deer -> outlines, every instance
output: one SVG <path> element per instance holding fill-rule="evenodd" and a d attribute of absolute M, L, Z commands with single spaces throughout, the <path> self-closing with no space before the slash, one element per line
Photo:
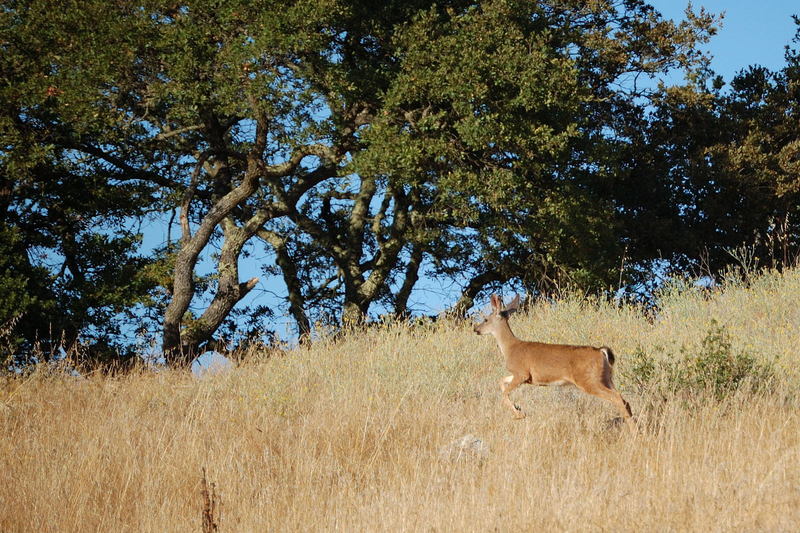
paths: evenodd
<path fill-rule="evenodd" d="M 490 334 L 494 337 L 505 360 L 506 369 L 512 374 L 500 380 L 503 403 L 512 410 L 515 419 L 523 419 L 527 415 L 510 400 L 510 393 L 523 383 L 544 386 L 556 386 L 573 385 L 586 393 L 609 401 L 617 408 L 623 419 L 630 423 L 633 419 L 629 404 L 614 387 L 612 375 L 615 358 L 614 352 L 608 347 L 577 346 L 524 341 L 516 337 L 509 326 L 509 316 L 519 309 L 520 299 L 518 293 L 506 307 L 495 293 L 490 296 L 492 312 L 473 328 L 478 335 Z"/>

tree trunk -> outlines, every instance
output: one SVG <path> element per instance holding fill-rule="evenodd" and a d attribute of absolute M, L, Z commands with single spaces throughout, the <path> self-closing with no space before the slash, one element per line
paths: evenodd
<path fill-rule="evenodd" d="M 414 245 L 412 249 L 410 258 L 406 268 L 405 276 L 402 284 L 395 297 L 395 316 L 399 319 L 405 319 L 409 317 L 408 303 L 411 293 L 419 278 L 419 271 L 423 257 L 423 248 L 419 245 Z"/>
<path fill-rule="evenodd" d="M 294 319 L 297 326 L 300 345 L 310 342 L 311 325 L 305 310 L 306 304 L 302 291 L 302 286 L 297 274 L 297 268 L 288 251 L 285 239 L 271 231 L 261 230 L 258 236 L 271 244 L 276 254 L 276 262 L 281 271 L 284 282 L 287 286 L 289 307 L 290 313 Z"/>
<path fill-rule="evenodd" d="M 194 270 L 200 254 L 208 244 L 214 230 L 237 205 L 255 192 L 258 180 L 256 172 L 248 170 L 242 183 L 219 200 L 209 211 L 200 224 L 193 236 L 184 234 L 175 262 L 172 297 L 164 316 L 162 349 L 168 364 L 182 365 L 191 361 L 194 341 L 187 343 L 181 341 L 181 324 L 195 292 L 193 280 Z M 224 298 L 233 298 L 236 294 L 224 295 Z M 218 304 L 221 310 L 225 307 L 221 304 Z M 183 353 L 186 347 L 189 353 Z"/>
<path fill-rule="evenodd" d="M 370 302 L 362 299 L 360 291 L 363 280 L 345 275 L 344 278 L 345 294 L 345 298 L 343 303 L 341 325 L 346 328 L 352 328 L 362 326 L 365 322 Z"/>
<path fill-rule="evenodd" d="M 274 215 L 271 204 L 260 210 L 239 229 L 243 234 L 236 234 L 232 227 L 228 228 L 231 232 L 228 254 L 222 263 L 228 271 L 221 272 L 219 291 L 201 319 L 205 325 L 201 325 L 199 334 L 189 332 L 188 343 L 181 342 L 181 327 L 183 318 L 194 295 L 193 276 L 198 257 L 208 244 L 215 229 L 239 206 L 257 190 L 260 180 L 281 178 L 294 172 L 306 156 L 315 155 L 328 162 L 332 159 L 330 148 L 323 145 L 309 145 L 298 148 L 285 162 L 266 167 L 262 159 L 267 140 L 268 119 L 262 117 L 257 121 L 254 147 L 246 156 L 247 166 L 241 183 L 216 201 L 201 221 L 194 235 L 189 234 L 189 225 L 182 223 L 183 233 L 175 264 L 172 299 L 166 309 L 164 318 L 162 348 L 165 359 L 170 363 L 180 365 L 188 362 L 199 338 L 209 336 L 232 308 L 255 284 L 257 280 L 239 284 L 238 279 L 238 256 L 245 242 L 255 234 L 269 217 Z M 193 175 L 191 184 L 185 193 L 189 199 L 193 193 L 197 175 Z M 188 217 L 188 202 L 183 201 L 181 218 Z M 202 158 L 195 170 L 195 174 L 199 174 Z M 183 353 L 185 345 L 190 353 Z"/>
<path fill-rule="evenodd" d="M 225 238 L 218 263 L 217 270 L 219 276 L 217 290 L 212 301 L 200 318 L 184 330 L 182 337 L 182 345 L 195 348 L 209 340 L 233 308 L 259 282 L 257 277 L 243 283 L 239 282 L 238 260 L 243 246 L 252 235 L 245 229 L 238 228 L 231 222 L 227 220 L 222 222 Z M 196 350 L 190 349 L 190 353 Z"/>

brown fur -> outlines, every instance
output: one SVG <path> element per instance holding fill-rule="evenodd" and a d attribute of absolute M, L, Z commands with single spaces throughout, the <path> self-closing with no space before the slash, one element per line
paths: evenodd
<path fill-rule="evenodd" d="M 606 347 L 601 348 L 522 341 L 515 336 L 508 325 L 508 317 L 519 308 L 519 295 L 508 306 L 504 308 L 499 297 L 493 294 L 491 298 L 492 312 L 481 324 L 475 326 L 474 331 L 479 334 L 493 334 L 506 361 L 506 368 L 512 373 L 501 381 L 501 389 L 504 403 L 511 409 L 516 418 L 524 418 L 524 413 L 510 400 L 509 393 L 522 383 L 538 385 L 574 385 L 583 391 L 608 401 L 615 405 L 625 420 L 631 420 L 631 411 L 629 405 L 615 388 L 612 379 L 615 356 L 612 350 Z"/>

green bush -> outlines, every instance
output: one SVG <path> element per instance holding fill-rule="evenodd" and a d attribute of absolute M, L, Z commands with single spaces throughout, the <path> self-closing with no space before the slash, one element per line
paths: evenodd
<path fill-rule="evenodd" d="M 774 361 L 768 361 L 751 353 L 734 350 L 724 326 L 712 320 L 706 336 L 701 342 L 699 349 L 690 349 L 682 347 L 678 355 L 664 354 L 657 358 L 640 348 L 631 356 L 628 370 L 622 374 L 628 382 L 643 392 L 653 392 L 662 397 L 677 395 L 691 395 L 709 393 L 719 400 L 745 387 L 753 391 L 765 389 L 772 384 L 776 376 Z M 654 351 L 663 351 L 662 347 Z"/>

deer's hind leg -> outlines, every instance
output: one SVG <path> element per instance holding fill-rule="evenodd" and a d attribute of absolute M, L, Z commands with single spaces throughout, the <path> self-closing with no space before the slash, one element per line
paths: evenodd
<path fill-rule="evenodd" d="M 632 419 L 632 412 L 629 404 L 617 390 L 613 382 L 613 367 L 609 364 L 604 364 L 602 389 L 609 389 L 603 391 L 599 396 L 609 401 L 614 404 L 626 420 L 631 421 Z"/>
<path fill-rule="evenodd" d="M 610 402 L 616 407 L 623 418 L 629 421 L 632 421 L 632 412 L 629 404 L 617 390 L 600 384 L 593 387 L 581 387 L 585 392 Z"/>
<path fill-rule="evenodd" d="M 506 377 L 501 380 L 501 388 L 503 399 L 503 401 L 507 407 L 513 411 L 515 420 L 525 418 L 526 414 L 512 402 L 510 398 L 510 392 L 521 384 L 526 382 L 529 378 L 525 376 L 513 374 Z"/>

